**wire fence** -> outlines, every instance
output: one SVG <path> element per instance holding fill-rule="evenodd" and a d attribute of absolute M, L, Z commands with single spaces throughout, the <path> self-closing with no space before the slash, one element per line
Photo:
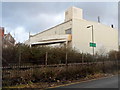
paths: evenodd
<path fill-rule="evenodd" d="M 86 76 L 84 75 L 87 71 L 87 74 L 92 74 L 96 72 L 109 73 L 113 73 L 114 71 L 118 71 L 118 66 L 116 65 L 118 65 L 117 61 L 105 61 L 103 62 L 97 62 L 81 63 L 68 63 L 67 65 L 65 64 L 61 64 L 45 65 L 13 65 L 5 67 L 2 67 L 2 77 L 3 83 L 2 81 L 3 87 L 8 86 L 18 85 L 23 84 L 29 84 L 31 82 L 35 82 L 33 81 L 38 82 L 38 81 L 40 82 L 44 82 L 50 78 L 48 77 L 52 77 L 55 76 L 55 72 L 58 76 L 61 75 L 61 77 L 58 79 L 63 79 L 61 78 L 66 77 L 66 79 L 69 75 L 71 73 L 75 74 L 76 71 L 72 69 L 79 69 L 78 70 L 77 73 L 81 75 L 81 77 Z M 67 67 L 68 69 L 66 76 L 62 76 L 63 73 L 64 75 L 63 71 L 61 74 L 60 71 L 62 68 L 62 71 L 66 70 Z M 75 77 L 74 76 L 74 75 L 70 77 L 71 78 Z M 79 71 L 80 68 L 81 71 Z M 70 67 L 71 69 L 69 69 Z M 58 70 L 55 70 L 56 69 Z M 56 77 L 57 79 L 57 76 Z"/>
<path fill-rule="evenodd" d="M 26 84 L 38 82 L 50 82 L 59 80 L 63 81 L 69 79 L 76 79 L 80 78 L 85 77 L 90 74 L 99 73 L 113 73 L 113 72 L 118 70 L 118 56 L 116 56 L 116 52 L 111 53 L 111 54 L 109 57 L 95 54 L 94 57 L 92 55 L 85 53 L 79 53 L 70 49 L 66 50 L 65 48 L 57 48 L 37 47 L 33 47 L 31 48 L 26 46 L 22 46 L 16 47 L 18 46 L 10 48 L 5 48 L 3 49 L 2 67 L 2 80 L 3 87 L 10 86 L 18 85 L 22 84 Z"/>

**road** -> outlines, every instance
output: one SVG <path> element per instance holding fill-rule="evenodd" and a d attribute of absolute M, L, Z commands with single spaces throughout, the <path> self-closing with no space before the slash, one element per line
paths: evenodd
<path fill-rule="evenodd" d="M 118 76 L 117 75 L 115 76 L 104 78 L 99 79 L 95 80 L 91 80 L 79 83 L 75 84 L 73 84 L 65 86 L 55 87 L 58 88 L 118 88 Z"/>

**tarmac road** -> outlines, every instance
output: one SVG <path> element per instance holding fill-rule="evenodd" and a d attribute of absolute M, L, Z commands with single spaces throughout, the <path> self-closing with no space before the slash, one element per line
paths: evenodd
<path fill-rule="evenodd" d="M 114 75 L 116 76 L 102 78 L 100 79 L 95 80 L 91 80 L 83 82 L 77 83 L 78 84 L 73 84 L 65 86 L 56 87 L 56 89 L 59 88 L 118 88 L 118 75 Z"/>

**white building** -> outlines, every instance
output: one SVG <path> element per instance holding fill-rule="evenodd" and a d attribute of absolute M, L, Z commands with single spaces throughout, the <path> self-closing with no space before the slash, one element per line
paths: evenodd
<path fill-rule="evenodd" d="M 113 50 L 118 50 L 118 30 L 115 29 L 115 28 L 101 24 L 101 23 L 89 21 L 83 19 L 83 16 L 82 9 L 74 7 L 70 7 L 65 13 L 65 20 L 64 22 L 49 29 L 34 35 L 30 37 L 30 39 L 25 42 L 25 44 L 33 46 L 38 45 L 52 45 L 57 44 L 62 45 L 67 44 L 67 46 L 72 47 L 72 48 L 81 52 L 88 53 L 93 53 L 93 48 L 95 52 L 101 50 L 99 49 L 103 49 L 108 52 L 108 51 Z M 90 46 L 90 42 L 97 44 L 96 45 L 96 47 L 92 47 Z M 93 28 L 93 33 L 92 31 Z"/>

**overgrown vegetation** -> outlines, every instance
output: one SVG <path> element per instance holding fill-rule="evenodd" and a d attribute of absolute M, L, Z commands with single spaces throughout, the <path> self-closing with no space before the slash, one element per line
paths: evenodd
<path fill-rule="evenodd" d="M 24 84 L 37 83 L 44 82 L 45 84 L 45 82 L 49 83 L 56 82 L 62 82 L 64 83 L 68 81 L 76 80 L 84 78 L 90 75 L 93 75 L 99 73 L 103 73 L 103 69 L 104 69 L 104 73 L 108 73 L 110 74 L 118 70 L 115 67 L 114 69 L 115 65 L 114 63 L 110 63 L 106 62 L 104 65 L 106 66 L 102 66 L 102 64 L 97 64 L 81 65 L 76 66 L 60 67 L 54 67 L 38 68 L 33 68 L 26 70 L 19 70 L 21 69 L 17 70 L 18 69 L 12 70 L 8 70 L 7 72 L 3 72 L 4 76 L 3 77 L 3 87 L 7 86 L 11 86 Z"/>
<path fill-rule="evenodd" d="M 22 65 L 25 64 L 23 65 L 32 64 L 30 65 L 36 64 L 40 64 L 38 65 L 43 64 L 44 66 L 46 57 L 46 52 L 48 53 L 47 58 L 47 63 L 50 64 L 65 64 L 66 56 L 66 50 L 67 52 L 67 59 L 68 63 L 75 63 L 88 62 L 92 62 L 93 60 L 93 56 L 91 54 L 85 53 L 78 53 L 77 51 L 73 50 L 70 48 L 68 48 L 67 51 L 65 47 L 31 47 L 31 48 L 28 46 L 21 44 L 19 46 L 19 44 L 14 47 L 3 48 L 2 54 L 2 58 L 3 66 L 10 65 L 20 65 L 18 64 Z M 110 51 L 112 52 L 108 53 L 108 56 L 104 56 L 101 54 L 100 56 L 97 52 L 94 57 L 94 61 L 102 61 L 102 59 L 107 60 L 113 60 L 118 59 L 119 61 L 120 57 L 120 52 L 114 51 Z"/>
<path fill-rule="evenodd" d="M 47 58 L 48 62 L 46 63 L 51 64 L 65 64 L 66 54 L 66 50 L 67 52 L 67 57 L 68 57 L 67 59 L 68 63 L 81 63 L 83 58 L 82 55 L 84 56 L 84 60 L 86 61 L 84 61 L 85 63 L 88 59 L 88 57 L 90 62 L 92 60 L 92 56 L 89 54 L 83 54 L 76 52 L 78 51 L 73 50 L 70 48 L 67 49 L 67 51 L 65 47 L 33 47 L 29 48 L 31 47 L 24 45 L 18 45 L 14 47 L 4 48 L 3 49 L 2 55 L 3 59 L 3 64 L 4 66 L 10 64 L 19 65 L 19 62 L 22 66 L 24 64 L 28 65 L 26 64 L 45 64 L 46 55 L 46 51 L 48 53 Z"/>
<path fill-rule="evenodd" d="M 56 82 L 63 82 L 69 80 L 76 80 L 80 78 L 84 78 L 88 75 L 93 75 L 97 73 L 112 73 L 117 71 L 118 69 L 118 62 L 120 59 L 120 51 L 112 51 L 107 54 L 108 55 L 101 54 L 96 53 L 94 57 L 92 55 L 87 53 L 80 53 L 70 48 L 66 49 L 65 47 L 30 47 L 25 45 L 21 45 L 21 44 L 19 45 L 14 46 L 16 47 L 3 48 L 2 57 L 3 57 L 2 60 L 3 66 L 22 65 L 45 65 L 46 55 L 46 51 L 47 53 L 47 63 L 48 65 L 55 64 L 65 64 L 66 62 L 66 51 L 67 53 L 67 63 L 86 63 L 88 64 L 75 65 L 71 66 L 55 67 L 34 68 L 22 69 L 19 68 L 7 70 L 3 70 L 3 86 L 10 86 L 14 85 L 25 84 L 41 82 L 49 82 L 47 83 Z M 96 63 L 96 62 L 100 62 L 101 63 Z M 93 57 L 94 58 L 94 62 L 93 59 Z M 91 63 L 92 61 L 92 65 Z"/>

